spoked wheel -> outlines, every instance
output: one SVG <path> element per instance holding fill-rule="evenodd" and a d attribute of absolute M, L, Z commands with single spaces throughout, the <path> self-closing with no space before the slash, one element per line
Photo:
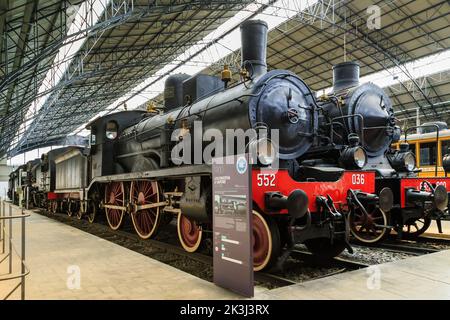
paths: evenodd
<path fill-rule="evenodd" d="M 147 239 L 156 235 L 160 219 L 160 206 L 155 206 L 155 207 L 137 211 L 131 213 L 132 222 L 136 232 L 142 239 Z M 134 181 L 131 183 L 130 194 L 130 203 L 138 205 L 157 204 L 160 200 L 159 184 L 155 181 L 145 181 Z"/>
<path fill-rule="evenodd" d="M 112 182 L 106 186 L 105 191 L 105 203 L 111 205 L 120 206 L 124 206 L 125 202 L 125 191 L 123 182 Z M 107 221 L 111 229 L 116 230 L 121 226 L 123 219 L 124 214 L 124 210 L 116 208 L 105 208 L 106 218 L 107 216 Z"/>
<path fill-rule="evenodd" d="M 89 223 L 93 223 L 95 220 L 96 215 L 97 211 L 97 206 L 94 201 L 89 201 L 88 204 L 87 212 L 87 216 Z"/>
<path fill-rule="evenodd" d="M 390 228 L 379 227 L 382 226 L 386 226 L 388 223 L 388 219 L 387 215 L 384 211 L 379 208 L 375 206 L 369 206 L 366 208 L 367 212 L 367 216 L 359 207 L 354 208 L 350 213 L 349 219 L 351 234 L 359 241 L 365 243 L 375 243 L 380 241 L 387 236 L 390 232 Z"/>
<path fill-rule="evenodd" d="M 254 210 L 253 211 L 253 228 L 252 235 L 253 257 L 253 265 L 254 271 L 259 271 L 272 266 L 277 260 L 281 251 L 281 243 L 279 230 L 275 222 L 269 217 L 264 218 L 261 214 Z"/>
<path fill-rule="evenodd" d="M 50 213 L 52 214 L 56 214 L 58 210 L 58 202 L 55 200 L 51 200 L 49 204 L 50 208 Z"/>
<path fill-rule="evenodd" d="M 83 218 L 84 214 L 83 210 L 83 206 L 80 202 L 80 206 L 79 204 L 78 209 L 76 212 L 76 216 L 78 220 L 81 220 Z"/>
<path fill-rule="evenodd" d="M 178 235 L 180 242 L 185 250 L 189 252 L 195 252 L 199 247 L 201 243 L 202 237 L 202 230 L 200 226 L 195 222 L 185 216 L 181 213 L 178 213 L 177 226 Z"/>
<path fill-rule="evenodd" d="M 59 210 L 59 212 L 63 213 L 65 212 L 67 207 L 68 207 L 68 203 L 67 205 L 66 201 L 62 200 L 58 202 L 58 205 L 57 210 Z"/>
<path fill-rule="evenodd" d="M 427 217 L 425 217 L 420 219 L 412 221 L 408 221 L 403 225 L 402 234 L 402 238 L 407 240 L 411 240 L 415 239 L 422 234 L 428 229 L 431 224 L 431 219 Z"/>
<path fill-rule="evenodd" d="M 70 201 L 68 204 L 67 210 L 67 214 L 70 218 L 71 217 L 75 214 L 76 214 L 78 210 L 78 206 L 76 202 L 74 201 Z"/>
<path fill-rule="evenodd" d="M 330 239 L 326 238 L 317 238 L 315 239 L 305 240 L 305 244 L 308 249 L 312 254 L 321 259 L 329 259 L 333 258 L 337 256 L 344 251 L 345 247 L 346 247 L 344 241 L 334 240 L 332 245 Z"/>

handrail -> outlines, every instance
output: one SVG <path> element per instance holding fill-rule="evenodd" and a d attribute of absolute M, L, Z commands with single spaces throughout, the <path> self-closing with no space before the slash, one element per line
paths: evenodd
<path fill-rule="evenodd" d="M 24 273 L 15 274 L 11 276 L 1 277 L 0 276 L 0 281 L 12 280 L 14 279 L 21 278 L 28 275 L 30 272 L 30 271 L 27 266 L 24 262 L 21 262 L 25 264 L 26 272 Z"/>
<path fill-rule="evenodd" d="M 21 290 L 21 299 L 25 300 L 25 277 L 31 272 L 25 261 L 25 219 L 31 215 L 28 213 L 24 214 L 24 209 L 20 208 L 22 214 L 18 215 L 12 215 L 13 204 L 0 199 L 0 242 L 2 242 L 1 250 L 1 254 L 5 254 L 5 256 L 0 262 L 1 265 L 5 260 L 9 262 L 8 273 L 0 276 L 0 282 L 10 280 L 21 279 L 19 283 L 14 286 L 14 288 L 9 291 L 3 299 L 7 300 L 20 286 Z M 12 221 L 15 219 L 21 219 L 21 250 L 20 254 L 12 242 L 13 236 Z M 12 273 L 13 251 L 19 257 L 20 261 L 21 271 L 18 273 Z M 6 231 L 6 220 L 9 220 L 9 232 Z M 9 210 L 9 216 L 6 215 L 6 204 L 8 204 Z M 8 240 L 8 253 L 5 252 L 5 245 Z"/>
<path fill-rule="evenodd" d="M 21 218 L 28 217 L 31 215 L 29 214 L 24 214 L 22 215 L 9 216 L 5 217 L 0 217 L 0 220 L 5 220 L 16 219 Z"/>

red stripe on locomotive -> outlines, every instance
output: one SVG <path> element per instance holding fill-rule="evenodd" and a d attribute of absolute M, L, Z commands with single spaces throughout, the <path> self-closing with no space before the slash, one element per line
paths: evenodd
<path fill-rule="evenodd" d="M 335 181 L 315 182 L 301 182 L 293 180 L 290 176 L 287 170 L 253 169 L 252 174 L 252 188 L 253 200 L 258 206 L 262 210 L 266 211 L 264 198 L 266 192 L 279 192 L 286 196 L 296 189 L 301 189 L 308 195 L 309 203 L 309 210 L 313 212 L 317 211 L 316 197 L 330 195 L 337 208 L 339 204 L 343 205 L 347 203 L 347 193 L 349 189 L 357 190 L 368 193 L 375 193 L 375 173 L 370 171 L 360 172 L 362 171 L 345 171 L 339 180 Z M 279 213 L 287 213 L 286 208 Z"/>
<path fill-rule="evenodd" d="M 50 200 L 55 200 L 59 197 L 58 196 L 56 193 L 52 192 L 48 192 L 47 195 L 47 199 Z"/>

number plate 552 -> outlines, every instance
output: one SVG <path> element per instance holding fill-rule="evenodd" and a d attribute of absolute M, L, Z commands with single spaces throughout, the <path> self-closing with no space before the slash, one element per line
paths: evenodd
<path fill-rule="evenodd" d="M 267 187 L 268 186 L 275 186 L 275 174 L 263 174 L 259 173 L 261 174 L 257 174 L 257 186 L 261 187 L 263 186 Z"/>

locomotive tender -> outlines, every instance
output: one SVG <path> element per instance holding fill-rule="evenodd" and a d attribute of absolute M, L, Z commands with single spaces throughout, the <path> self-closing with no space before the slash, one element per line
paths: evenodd
<path fill-rule="evenodd" d="M 349 166 L 345 160 L 336 161 L 335 151 L 347 146 L 358 146 L 360 142 L 366 153 L 367 159 L 362 160 L 361 172 L 376 171 L 375 185 L 376 193 L 381 199 L 378 204 L 366 197 L 359 197 L 352 192 L 350 202 L 350 226 L 352 234 L 359 240 L 366 243 L 372 243 L 382 240 L 394 229 L 400 237 L 412 239 L 420 235 L 429 227 L 432 217 L 436 218 L 440 227 L 440 220 L 447 211 L 449 184 L 448 178 L 428 177 L 419 177 L 415 164 L 415 158 L 407 143 L 402 143 L 398 150 L 390 146 L 400 139 L 400 129 L 395 123 L 394 113 L 390 99 L 382 89 L 373 83 L 359 84 L 359 65 L 354 62 L 344 62 L 333 67 L 333 91 L 328 95 L 324 95 L 319 98 L 319 104 L 321 108 L 320 123 L 320 133 L 313 146 L 304 156 L 300 157 L 300 162 L 321 166 Z M 385 205 L 384 200 L 393 203 L 392 209 Z"/>
<path fill-rule="evenodd" d="M 348 241 L 349 231 L 346 210 L 350 205 L 350 192 L 389 208 L 389 191 L 375 196 L 375 171 L 360 171 L 366 156 L 363 148 L 355 145 L 341 147 L 338 151 L 339 157 L 354 165 L 348 170 L 335 165 L 324 167 L 310 164 L 299 164 L 297 159 L 305 154 L 313 145 L 319 129 L 319 110 L 313 92 L 297 75 L 285 70 L 266 70 L 267 23 L 257 20 L 248 20 L 241 25 L 242 48 L 241 82 L 228 86 L 229 77 L 224 77 L 224 83 L 214 77 L 203 75 L 191 77 L 180 75 L 171 76 L 165 83 L 165 113 L 152 113 L 141 111 L 125 111 L 104 116 L 89 123 L 87 127 L 91 132 L 90 149 L 70 148 L 55 157 L 55 187 L 48 195 L 48 201 L 53 211 L 62 205 L 69 215 L 76 213 L 79 218 L 86 214 L 92 222 L 98 209 L 104 209 L 109 226 L 114 230 L 121 227 L 125 215 L 130 215 L 137 234 L 144 239 L 154 237 L 161 226 L 176 216 L 179 240 L 186 251 L 195 252 L 204 238 L 210 237 L 212 217 L 211 167 L 208 161 L 194 164 L 180 164 L 171 151 L 177 144 L 183 141 L 199 147 L 198 143 L 190 142 L 189 137 L 196 129 L 196 121 L 202 121 L 201 134 L 212 128 L 224 134 L 227 129 L 263 129 L 255 136 L 246 140 L 247 146 L 256 145 L 259 153 L 258 161 L 252 164 L 253 234 L 254 271 L 261 270 L 284 260 L 296 243 L 304 243 L 313 254 L 328 257 L 336 256 L 346 248 L 351 251 Z M 279 140 L 276 152 L 269 138 L 271 130 L 277 130 Z M 224 147 L 225 155 L 236 154 L 237 150 Z M 272 167 L 276 159 L 280 168 Z"/>

